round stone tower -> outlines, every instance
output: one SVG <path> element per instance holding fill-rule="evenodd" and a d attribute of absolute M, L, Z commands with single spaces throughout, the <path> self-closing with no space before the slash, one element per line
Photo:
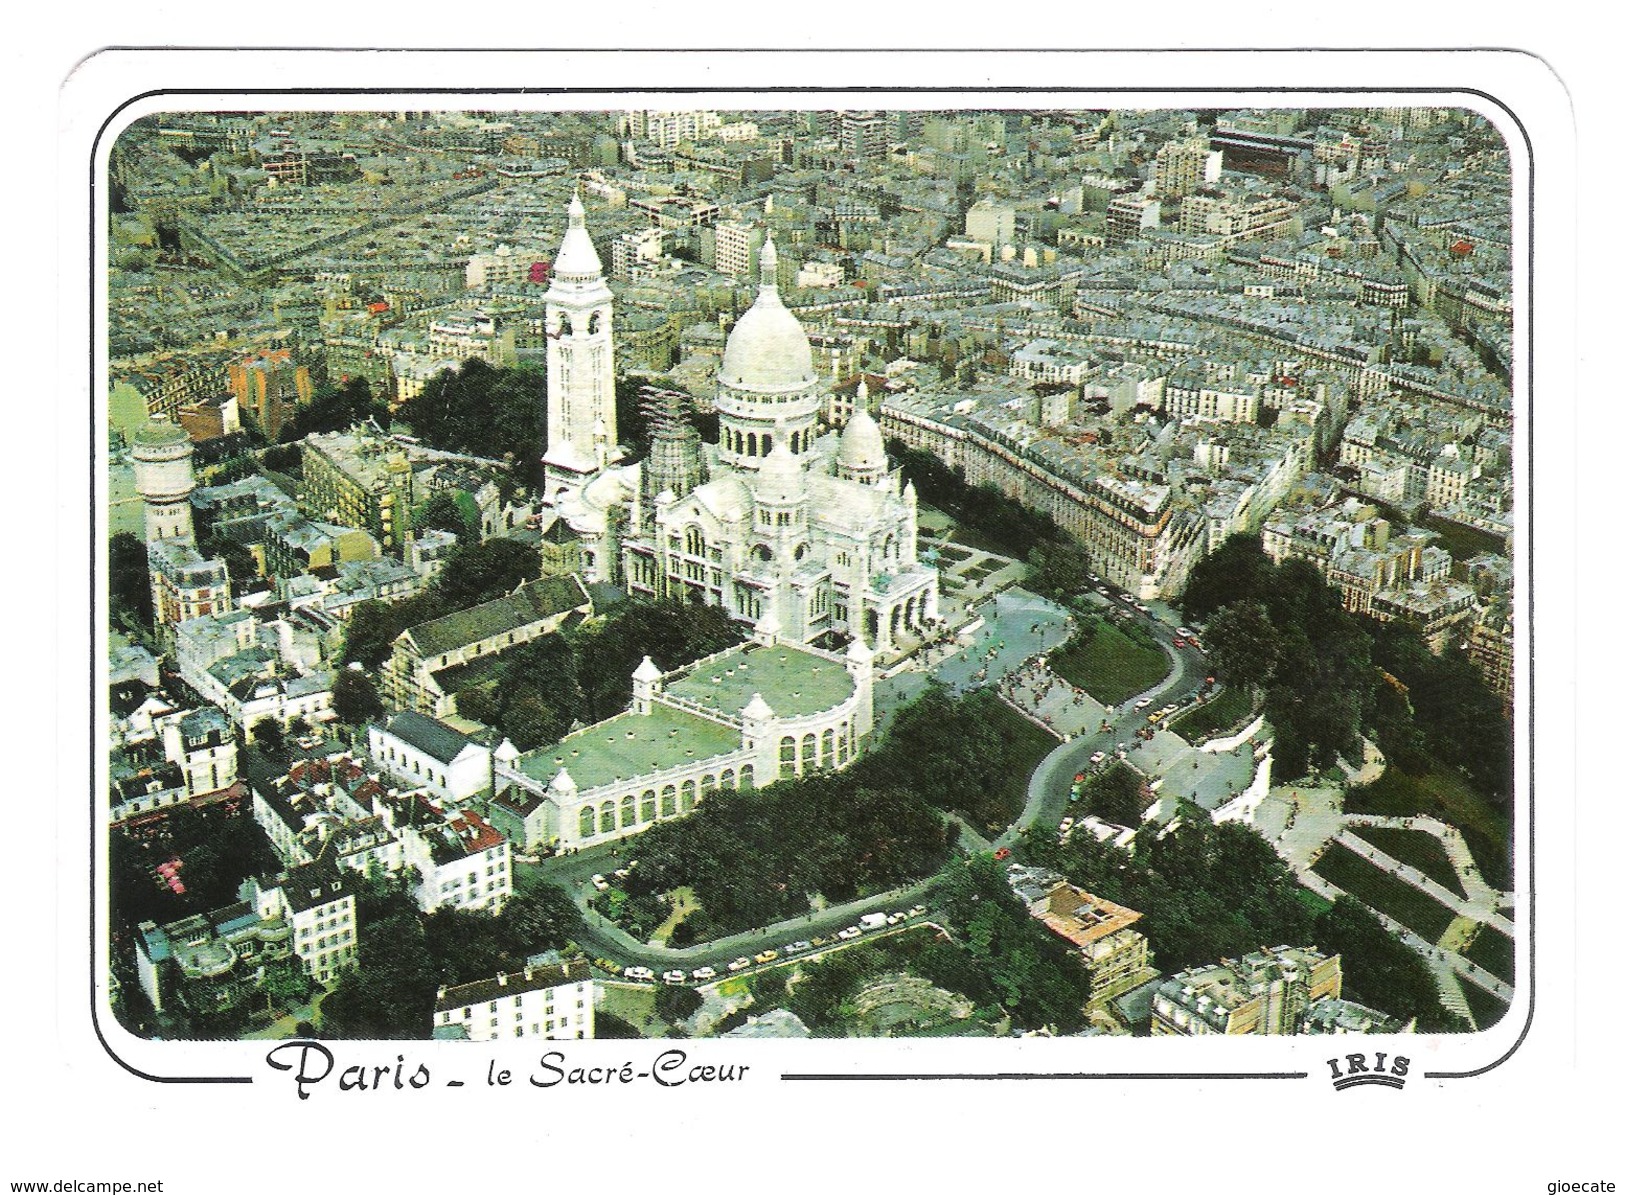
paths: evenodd
<path fill-rule="evenodd" d="M 154 417 L 135 433 L 132 444 L 136 488 L 144 503 L 146 539 L 149 543 L 164 540 L 193 541 L 194 533 L 190 500 L 196 485 L 193 467 L 193 444 L 186 431 L 167 417 Z"/>

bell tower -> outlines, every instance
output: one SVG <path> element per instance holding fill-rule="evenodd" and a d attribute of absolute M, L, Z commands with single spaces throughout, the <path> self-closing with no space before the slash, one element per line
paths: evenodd
<path fill-rule="evenodd" d="M 546 296 L 547 376 L 547 451 L 545 457 L 545 502 L 555 504 L 562 493 L 580 489 L 592 475 L 614 459 L 617 446 L 612 328 L 613 296 L 604 278 L 602 264 L 585 225 L 585 210 L 578 192 L 571 199 L 567 229 L 554 263 Z"/>

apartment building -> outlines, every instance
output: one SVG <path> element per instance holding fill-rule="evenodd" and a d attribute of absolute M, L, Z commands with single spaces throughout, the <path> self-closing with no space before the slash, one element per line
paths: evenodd
<path fill-rule="evenodd" d="M 438 990 L 434 1013 L 434 1037 L 444 1039 L 457 1039 L 481 1042 L 526 1037 L 548 1040 L 581 1040 L 594 1038 L 594 1005 L 597 987 L 584 960 L 548 965 L 528 965 L 520 972 L 499 972 L 494 978 Z"/>

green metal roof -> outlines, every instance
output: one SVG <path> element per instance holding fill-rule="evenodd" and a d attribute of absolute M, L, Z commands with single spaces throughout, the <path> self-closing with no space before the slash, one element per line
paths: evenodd
<path fill-rule="evenodd" d="M 856 685 L 843 665 L 785 645 L 769 647 L 753 644 L 700 665 L 684 677 L 667 683 L 666 692 L 735 718 L 758 691 L 777 716 L 784 718 L 800 717 L 831 709 L 851 697 Z"/>
<path fill-rule="evenodd" d="M 664 771 L 742 749 L 741 733 L 691 713 L 656 703 L 647 716 L 627 712 L 569 735 L 557 743 L 526 753 L 516 762 L 523 774 L 548 783 L 565 766 L 579 789 L 586 790 L 654 772 Z"/>
<path fill-rule="evenodd" d="M 589 604 L 590 600 L 575 575 L 527 581 L 511 594 L 413 627 L 406 631 L 423 657 L 437 656 Z"/>

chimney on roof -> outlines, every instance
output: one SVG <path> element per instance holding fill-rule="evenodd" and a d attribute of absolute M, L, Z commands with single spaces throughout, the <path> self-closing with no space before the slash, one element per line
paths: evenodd
<path fill-rule="evenodd" d="M 507 986 L 508 977 L 506 972 L 499 972 L 496 978 L 499 985 L 504 987 Z"/>

